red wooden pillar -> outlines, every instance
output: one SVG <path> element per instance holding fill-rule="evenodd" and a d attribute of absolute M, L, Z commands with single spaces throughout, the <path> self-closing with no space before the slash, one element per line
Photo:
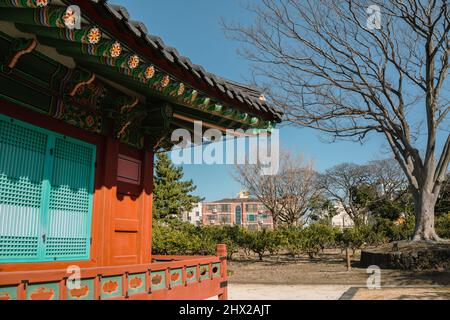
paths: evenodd
<path fill-rule="evenodd" d="M 143 168 L 143 173 L 144 177 L 143 182 L 143 198 L 142 223 L 142 233 L 141 237 L 142 241 L 141 250 L 141 263 L 144 264 L 151 263 L 152 239 L 152 213 L 153 191 L 153 176 L 154 156 L 153 152 L 145 151 L 144 155 Z"/>
<path fill-rule="evenodd" d="M 222 290 L 223 290 L 221 294 L 219 294 L 219 300 L 228 300 L 228 293 L 227 272 L 227 248 L 225 244 L 218 244 L 216 248 L 216 255 L 220 257 L 221 263 L 221 284 Z"/>
<path fill-rule="evenodd" d="M 115 139 L 108 137 L 106 141 L 106 146 L 104 170 L 104 179 L 103 192 L 104 196 L 103 211 L 103 230 L 101 230 L 102 237 L 101 243 L 103 250 L 103 256 L 100 262 L 101 266 L 112 265 L 112 242 L 114 233 L 113 226 L 113 221 L 115 209 L 115 202 L 117 191 L 117 175 L 118 161 L 119 147 L 120 143 Z"/>

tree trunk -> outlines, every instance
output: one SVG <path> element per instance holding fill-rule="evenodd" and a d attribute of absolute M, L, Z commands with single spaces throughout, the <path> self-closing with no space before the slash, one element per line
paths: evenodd
<path fill-rule="evenodd" d="M 413 237 L 413 241 L 419 241 L 423 240 L 430 241 L 437 241 L 441 240 L 437 234 L 435 230 L 435 211 L 434 213 L 435 205 L 437 200 L 437 196 L 436 196 L 424 188 L 419 192 L 414 195 L 414 204 L 416 221 L 414 234 Z"/>
<path fill-rule="evenodd" d="M 271 211 L 273 224 L 273 229 L 276 230 L 278 226 L 278 216 L 276 213 L 275 215 L 273 211 Z"/>

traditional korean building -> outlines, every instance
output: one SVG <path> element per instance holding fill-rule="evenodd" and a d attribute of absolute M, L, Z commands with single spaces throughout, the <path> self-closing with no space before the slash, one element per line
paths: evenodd
<path fill-rule="evenodd" d="M 171 133 L 180 127 L 192 131 L 194 121 L 201 120 L 205 129 L 214 128 L 224 131 L 229 128 L 261 130 L 270 129 L 281 120 L 281 114 L 268 105 L 257 90 L 240 85 L 211 74 L 178 53 L 176 49 L 166 46 L 160 38 L 150 35 L 143 24 L 132 20 L 125 8 L 109 4 L 106 0 L 51 1 L 45 0 L 0 0 L 0 299 L 64 299 L 72 300 L 101 299 L 202 299 L 215 296 L 227 299 L 226 249 L 220 245 L 216 256 L 156 256 L 151 254 L 152 232 L 152 185 L 154 152 L 172 149 Z M 78 285 L 71 280 L 82 277 Z"/>

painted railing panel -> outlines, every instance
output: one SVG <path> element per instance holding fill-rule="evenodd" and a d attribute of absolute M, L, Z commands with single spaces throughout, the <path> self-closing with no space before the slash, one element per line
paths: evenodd
<path fill-rule="evenodd" d="M 218 254 L 225 254 L 221 256 L 194 257 L 190 256 L 157 256 L 154 263 L 143 265 L 117 266 L 92 268 L 84 268 L 80 270 L 81 281 L 77 287 L 71 288 L 70 283 L 72 274 L 64 270 L 54 270 L 23 272 L 0 272 L 0 300 L 102 300 L 125 299 L 204 299 L 218 295 L 220 299 L 227 299 L 226 252 L 218 250 Z"/>

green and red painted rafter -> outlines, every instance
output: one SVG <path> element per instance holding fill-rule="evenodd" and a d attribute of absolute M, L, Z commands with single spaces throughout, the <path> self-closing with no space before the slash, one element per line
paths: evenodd
<path fill-rule="evenodd" d="M 45 7 L 49 4 L 49 0 L 0 0 L 0 7 L 6 6 L 7 7 L 29 8 L 41 8 Z"/>
<path fill-rule="evenodd" d="M 163 71 L 136 54 L 127 50 L 119 41 L 108 39 L 102 33 L 101 29 L 96 26 L 82 25 L 82 29 L 70 29 L 66 27 L 74 22 L 75 16 L 62 7 L 50 6 L 50 0 L 0 0 L 0 19 L 14 22 L 21 31 L 35 33 L 44 44 L 56 47 L 60 53 L 71 56 L 76 60 L 108 67 L 146 86 L 151 90 L 161 95 L 166 96 L 183 105 L 240 123 L 244 127 L 259 129 L 272 129 L 276 123 L 264 120 L 257 116 L 243 112 L 230 106 L 225 106 L 185 83 Z"/>

